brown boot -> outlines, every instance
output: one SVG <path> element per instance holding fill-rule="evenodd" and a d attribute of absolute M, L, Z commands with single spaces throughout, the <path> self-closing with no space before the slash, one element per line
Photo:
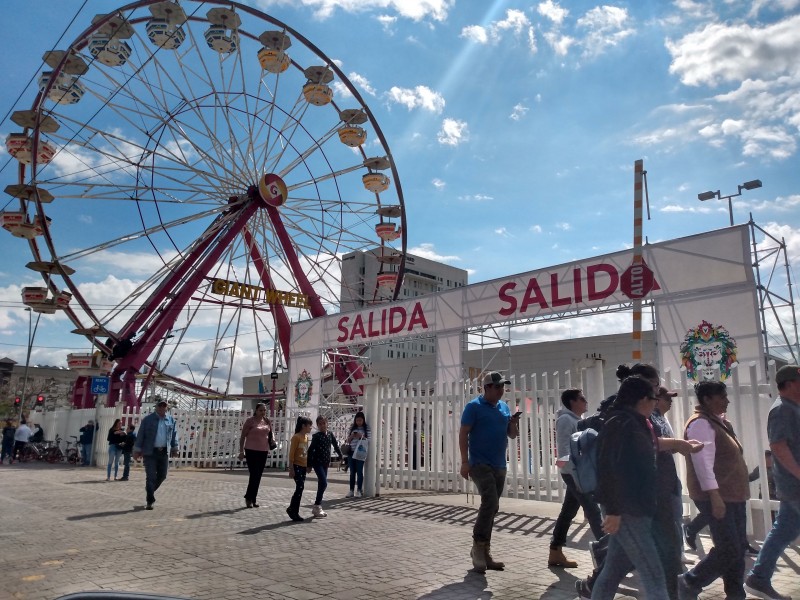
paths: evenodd
<path fill-rule="evenodd" d="M 485 573 L 487 568 L 486 553 L 486 542 L 480 542 L 474 541 L 471 551 L 471 555 L 474 571 L 478 573 Z"/>
<path fill-rule="evenodd" d="M 504 570 L 505 564 L 502 562 L 493 560 L 491 553 L 490 543 L 487 543 L 485 547 L 485 561 L 487 569 L 492 570 Z"/>
<path fill-rule="evenodd" d="M 553 548 L 551 546 L 548 561 L 548 566 L 554 567 L 571 568 L 575 568 L 579 565 L 577 562 L 568 560 L 562 552 L 561 547 Z"/>

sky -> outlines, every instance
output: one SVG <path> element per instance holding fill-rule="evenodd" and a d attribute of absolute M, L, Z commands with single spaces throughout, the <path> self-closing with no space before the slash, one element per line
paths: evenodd
<path fill-rule="evenodd" d="M 407 252 L 466 269 L 473 283 L 630 248 L 632 239 L 634 161 L 642 158 L 647 175 L 650 215 L 643 232 L 650 243 L 729 226 L 728 204 L 723 200 L 698 201 L 697 193 L 719 190 L 723 196 L 736 193 L 738 185 L 758 178 L 764 185 L 733 199 L 733 220 L 738 224 L 752 220 L 773 235 L 786 240 L 794 281 L 800 270 L 800 175 L 798 148 L 800 119 L 800 0 L 647 0 L 601 4 L 581 1 L 351 0 L 254 0 L 245 3 L 291 26 L 331 58 L 361 94 L 382 131 L 395 162 L 403 194 L 407 225 Z M 0 91 L 0 116 L 32 105 L 43 52 L 67 45 L 97 14 L 119 5 L 104 1 L 5 0 L 0 7 L 4 21 L 16 24 L 5 31 L 6 50 L 0 57 L 5 82 Z M 24 363 L 30 323 L 20 301 L 20 286 L 37 284 L 35 275 L 23 267 L 30 258 L 24 241 L 0 231 L 0 354 Z M 83 289 L 101 304 L 104 298 L 130 292 L 158 266 L 145 247 L 105 254 Z M 88 342 L 68 333 L 72 326 L 63 315 L 44 316 L 39 321 L 30 363 L 64 365 L 67 351 L 89 351 Z M 578 321 L 550 324 L 518 334 L 529 341 L 579 336 L 621 326 L 619 317 L 590 325 Z M 93 214 L 74 214 L 74 235 L 114 226 L 114 208 L 101 207 Z M 173 360 L 193 364 L 198 372 L 209 367 L 208 350 L 198 349 Z M 0 180 L 15 183 L 16 163 L 0 151 Z M 2 136 L 19 129 L 6 118 L 0 125 Z M 347 89 L 334 86 L 335 93 L 346 99 Z"/>

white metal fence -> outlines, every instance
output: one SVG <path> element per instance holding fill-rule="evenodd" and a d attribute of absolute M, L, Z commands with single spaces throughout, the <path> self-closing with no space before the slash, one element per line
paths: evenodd
<path fill-rule="evenodd" d="M 413 395 L 409 390 L 430 390 L 437 386 L 417 384 L 406 386 L 382 386 L 378 388 L 378 415 L 366 415 L 373 432 L 373 448 L 377 448 L 375 471 L 379 487 L 464 493 L 471 484 L 459 476 L 460 458 L 458 436 L 461 414 L 466 403 L 479 393 L 478 382 L 465 380 L 449 386 L 435 395 Z M 511 376 L 511 390 L 504 398 L 514 409 L 522 411 L 519 439 L 509 440 L 506 497 L 559 502 L 563 499 L 564 487 L 555 464 L 555 417 L 560 405 L 561 392 L 572 385 L 569 371 L 563 373 Z M 761 478 L 751 484 L 752 498 L 749 503 L 748 530 L 758 536 L 769 530 L 772 510 L 777 510 L 778 501 L 770 501 L 766 492 L 760 500 L 760 490 L 767 490 L 764 450 L 768 448 L 766 436 L 766 417 L 777 392 L 773 384 L 743 385 L 739 383 L 740 369 L 747 368 L 750 381 L 758 381 L 755 365 L 735 369 L 728 383 L 730 403 L 728 415 L 745 450 L 745 458 L 749 467 L 759 466 Z M 241 427 L 249 412 L 224 410 L 198 411 L 180 409 L 171 411 L 177 422 L 180 452 L 173 464 L 205 468 L 235 468 L 245 466 L 237 457 Z M 79 428 L 92 418 L 98 424 L 93 454 L 98 465 L 106 465 L 107 459 L 106 434 L 116 418 L 137 423 L 142 414 L 124 412 L 122 408 L 101 408 L 46 413 L 42 424 L 47 438 L 77 436 Z M 693 410 L 695 399 L 683 372 L 676 380 L 667 372 L 664 377 L 665 385 L 680 392 L 667 416 L 678 436 L 682 435 L 683 424 Z M 267 466 L 281 468 L 286 464 L 286 453 L 297 415 L 280 414 L 271 420 L 278 447 L 270 456 Z M 345 439 L 350 416 L 331 422 L 331 430 L 339 440 Z M 685 480 L 685 460 L 676 454 L 679 475 Z M 602 398 L 589 398 L 591 410 L 596 408 Z M 772 363 L 769 370 L 769 381 L 774 381 L 775 367 Z M 685 497 L 687 512 L 694 512 L 694 505 Z"/>

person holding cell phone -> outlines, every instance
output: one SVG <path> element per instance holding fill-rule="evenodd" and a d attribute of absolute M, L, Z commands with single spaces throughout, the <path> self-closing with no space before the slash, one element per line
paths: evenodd
<path fill-rule="evenodd" d="M 516 439 L 519 429 L 519 412 L 512 416 L 508 404 L 501 399 L 509 382 L 500 372 L 490 372 L 483 377 L 483 393 L 469 402 L 462 413 L 459 441 L 461 459 L 460 474 L 466 479 L 472 479 L 481 499 L 477 517 L 473 529 L 473 542 L 471 554 L 474 571 L 484 574 L 486 570 L 504 570 L 504 563 L 493 560 L 490 545 L 495 516 L 499 509 L 499 500 L 504 488 L 507 466 L 506 455 L 508 438 Z"/>
<path fill-rule="evenodd" d="M 557 412 L 556 429 L 557 464 L 560 470 L 560 475 L 566 487 L 561 510 L 554 527 L 550 547 L 548 567 L 574 568 L 578 566 L 577 562 L 567 559 L 561 548 L 566 544 L 567 536 L 572 520 L 577 514 L 579 508 L 582 508 L 595 539 L 599 541 L 603 534 L 601 513 L 598 505 L 590 494 L 583 494 L 577 489 L 573 476 L 573 467 L 569 459 L 571 435 L 577 431 L 578 425 L 588 408 L 588 402 L 582 390 L 577 388 L 565 389 L 561 396 L 562 408 Z"/>

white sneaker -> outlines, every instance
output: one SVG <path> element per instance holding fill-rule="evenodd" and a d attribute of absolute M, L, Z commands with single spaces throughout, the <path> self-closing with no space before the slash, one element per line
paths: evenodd
<path fill-rule="evenodd" d="M 346 498 L 351 498 L 355 495 L 354 494 L 353 490 L 351 490 L 346 494 Z"/>
<path fill-rule="evenodd" d="M 314 505 L 312 509 L 312 513 L 314 517 L 322 518 L 327 516 L 327 514 L 322 508 L 320 505 Z"/>
<path fill-rule="evenodd" d="M 360 490 L 359 489 L 356 493 L 356 497 L 360 497 L 359 498 L 363 497 L 363 492 Z"/>

